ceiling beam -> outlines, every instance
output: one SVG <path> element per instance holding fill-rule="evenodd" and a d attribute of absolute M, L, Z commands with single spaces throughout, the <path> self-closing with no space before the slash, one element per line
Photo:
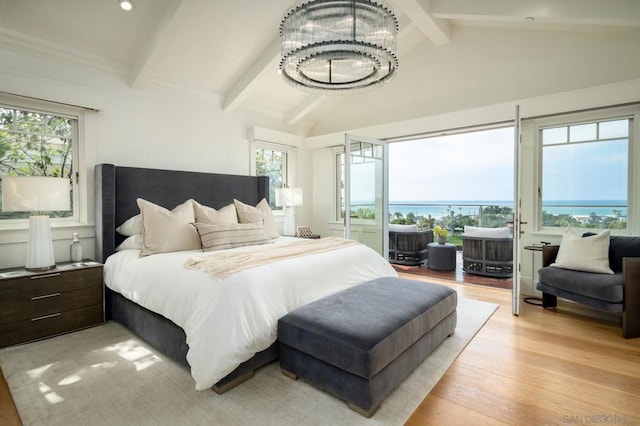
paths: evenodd
<path fill-rule="evenodd" d="M 222 107 L 224 111 L 230 111 L 235 109 L 250 93 L 254 85 L 256 85 L 262 75 L 269 73 L 276 73 L 277 71 L 280 58 L 281 40 L 278 38 L 271 42 L 267 48 L 263 50 L 261 54 L 246 70 L 235 82 L 225 96 Z"/>
<path fill-rule="evenodd" d="M 187 10 L 192 0 L 174 0 L 169 2 L 165 11 L 157 25 L 154 32 L 149 39 L 142 52 L 138 55 L 139 59 L 133 64 L 130 76 L 130 83 L 133 88 L 143 88 L 151 79 L 161 57 L 174 35 L 178 33 L 183 26 L 189 26 L 189 22 Z"/>
<path fill-rule="evenodd" d="M 476 0 L 431 0 L 431 14 L 434 18 L 445 19 L 500 21 L 521 21 L 529 16 L 540 22 L 564 24 L 604 25 L 627 26 L 640 26 L 640 3 L 636 0 L 607 0 L 605 5 L 602 0 L 574 0 L 552 1 L 508 0 L 484 0 L 480 3 Z"/>
<path fill-rule="evenodd" d="M 393 5 L 411 20 L 434 45 L 438 46 L 446 44 L 450 42 L 450 30 L 448 21 L 434 18 L 431 13 L 431 0 L 393 0 Z"/>

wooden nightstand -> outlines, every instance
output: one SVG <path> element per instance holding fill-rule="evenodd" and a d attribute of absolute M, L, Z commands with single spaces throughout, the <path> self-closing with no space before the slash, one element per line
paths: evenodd
<path fill-rule="evenodd" d="M 61 263 L 54 269 L 43 272 L 29 272 L 22 269 L 0 270 L 0 347 L 26 342 L 104 323 L 105 319 L 104 310 L 103 264 L 86 260 L 82 265 L 76 266 L 66 263 Z"/>

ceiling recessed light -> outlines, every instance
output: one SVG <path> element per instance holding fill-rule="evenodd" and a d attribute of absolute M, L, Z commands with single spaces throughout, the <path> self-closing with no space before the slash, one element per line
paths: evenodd
<path fill-rule="evenodd" d="M 131 11 L 135 6 L 132 0 L 118 0 L 118 4 L 121 9 L 125 11 Z"/>

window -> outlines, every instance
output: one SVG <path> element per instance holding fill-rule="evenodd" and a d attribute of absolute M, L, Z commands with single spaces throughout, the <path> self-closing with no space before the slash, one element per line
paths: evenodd
<path fill-rule="evenodd" d="M 288 150 L 280 148 L 276 148 L 268 146 L 256 145 L 254 153 L 255 171 L 256 176 L 269 176 L 269 195 L 270 205 L 272 209 L 281 209 L 281 207 L 276 207 L 275 202 L 276 198 L 275 193 L 276 188 L 284 187 L 289 185 L 288 167 L 290 154 Z"/>
<path fill-rule="evenodd" d="M 26 108 L 0 103 L 0 178 L 4 176 L 50 176 L 71 178 L 74 170 L 73 162 L 77 155 L 78 118 L 63 114 Z M 27 219 L 31 212 L 4 212 L 0 211 L 0 220 L 15 219 Z M 49 212 L 52 218 L 74 217 L 74 209 L 69 211 Z M 78 199 L 70 198 L 75 201 L 74 207 Z"/>
<path fill-rule="evenodd" d="M 607 229 L 628 229 L 628 202 L 630 147 L 632 118 L 608 118 L 604 119 L 550 126 L 539 129 L 542 148 L 542 176 L 541 207 L 543 227 L 574 227 Z"/>

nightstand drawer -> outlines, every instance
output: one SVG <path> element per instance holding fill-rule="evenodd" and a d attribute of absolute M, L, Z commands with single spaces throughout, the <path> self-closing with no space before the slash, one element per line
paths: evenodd
<path fill-rule="evenodd" d="M 48 292 L 43 291 L 31 292 L 25 291 L 17 292 L 12 299 L 0 299 L 0 324 L 35 318 L 92 305 L 102 305 L 103 301 L 103 287 L 99 281 L 97 285 L 87 286 L 73 290 L 53 289 Z"/>
<path fill-rule="evenodd" d="M 0 347 L 8 346 L 14 344 L 38 339 L 103 323 L 104 322 L 103 305 L 99 304 L 69 311 L 61 312 L 25 320 L 10 323 L 0 324 Z"/>
<path fill-rule="evenodd" d="M 86 268 L 82 269 L 69 271 L 61 271 L 53 270 L 50 272 L 17 278 L 0 282 L 0 301 L 25 299 L 61 292 L 59 293 L 83 288 L 89 286 L 98 286 L 102 285 L 102 268 Z"/>

